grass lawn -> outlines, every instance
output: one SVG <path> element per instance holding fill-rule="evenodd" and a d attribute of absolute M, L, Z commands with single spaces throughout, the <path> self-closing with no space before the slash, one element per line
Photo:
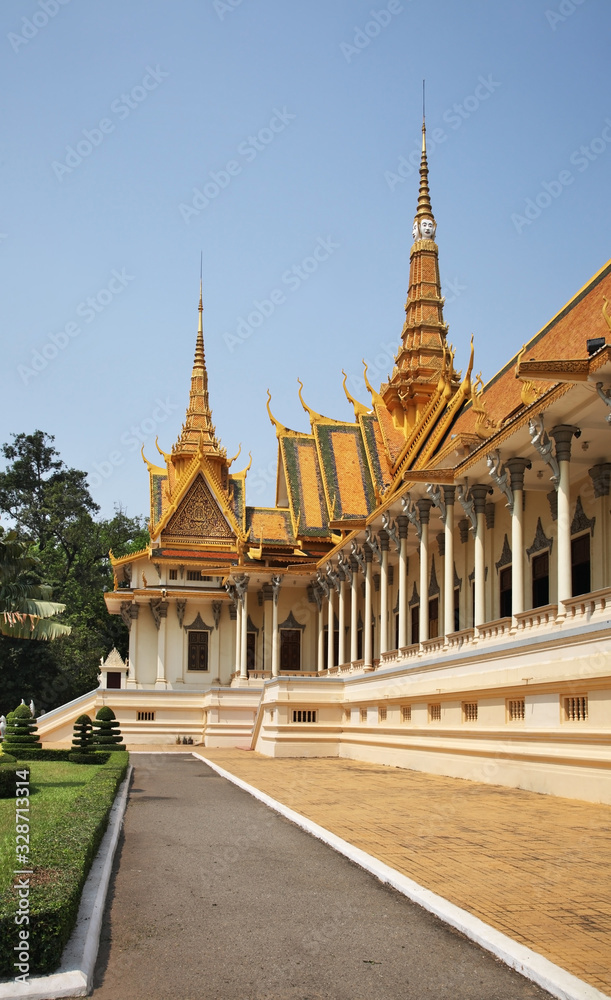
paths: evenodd
<path fill-rule="evenodd" d="M 19 863 L 16 854 L 16 797 L 0 800 L 0 976 L 14 977 L 14 947 L 22 933 L 23 924 L 17 927 L 15 918 L 23 891 L 16 887 L 15 869 L 28 869 L 28 924 L 30 974 L 52 972 L 60 962 L 62 952 L 76 921 L 82 888 L 106 828 L 109 813 L 118 787 L 127 769 L 128 753 L 111 753 L 106 765 L 86 765 L 63 761 L 42 761 L 22 762 L 30 768 L 29 813 L 18 821 L 29 826 L 29 856 L 27 865 Z"/>
<path fill-rule="evenodd" d="M 35 872 L 38 850 L 44 843 L 57 825 L 66 825 L 75 819 L 71 807 L 83 788 L 101 768 L 97 766 L 52 762 L 22 762 L 31 769 L 29 822 L 30 828 L 30 859 Z M 10 890 L 13 880 L 13 872 L 16 867 L 15 842 L 15 799 L 0 799 L 0 895 Z"/>

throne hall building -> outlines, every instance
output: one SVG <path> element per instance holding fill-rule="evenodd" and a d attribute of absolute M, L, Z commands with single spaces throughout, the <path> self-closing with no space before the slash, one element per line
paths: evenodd
<path fill-rule="evenodd" d="M 347 757 L 593 801 L 611 802 L 611 345 L 611 260 L 581 290 L 485 385 L 473 375 L 474 343 L 459 372 L 444 317 L 423 124 L 423 142 L 405 318 L 391 377 L 376 389 L 365 376 L 369 398 L 356 401 L 344 386 L 352 418 L 335 419 L 313 411 L 299 390 L 309 429 L 295 430 L 283 426 L 268 394 L 268 413 L 279 444 L 275 507 L 247 504 L 247 468 L 237 470 L 218 439 L 210 412 L 200 293 L 199 320 L 186 421 L 171 452 L 145 458 L 150 484 L 150 546 L 113 562 L 116 586 L 105 597 L 109 613 L 121 615 L 130 631 L 127 662 L 114 651 L 102 665 L 100 688 L 44 716 L 38 724 L 42 739 L 70 740 L 74 718 L 105 703 L 114 708 L 127 743 L 167 743 L 186 736 L 207 746 L 248 746 L 265 755 Z"/>

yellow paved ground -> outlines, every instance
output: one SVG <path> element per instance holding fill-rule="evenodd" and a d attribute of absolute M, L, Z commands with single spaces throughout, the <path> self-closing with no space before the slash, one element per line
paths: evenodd
<path fill-rule="evenodd" d="M 571 800 L 389 767 L 337 759 L 272 759 L 240 750 L 195 748 L 198 752 L 252 785 L 466 910 L 606 993 L 611 995 L 611 808 Z"/>

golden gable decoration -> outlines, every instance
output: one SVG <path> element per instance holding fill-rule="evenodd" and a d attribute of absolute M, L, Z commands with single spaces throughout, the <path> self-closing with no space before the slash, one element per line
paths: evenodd
<path fill-rule="evenodd" d="M 191 486 L 175 514 L 171 517 L 163 534 L 165 543 L 172 540 L 183 541 L 213 539 L 232 540 L 234 536 L 228 524 L 203 477 L 199 474 Z"/>

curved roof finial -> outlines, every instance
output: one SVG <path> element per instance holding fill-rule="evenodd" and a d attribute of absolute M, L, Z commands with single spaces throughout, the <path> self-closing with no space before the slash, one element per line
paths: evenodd
<path fill-rule="evenodd" d="M 366 387 L 371 394 L 373 403 L 383 403 L 383 401 L 379 394 L 371 385 L 368 379 L 367 375 L 368 367 L 368 363 L 362 358 L 362 363 L 364 367 L 363 377 L 365 382 Z"/>
<path fill-rule="evenodd" d="M 240 456 L 242 448 L 242 444 L 240 442 L 239 446 L 238 451 L 235 456 L 228 461 L 228 468 L 232 465 L 234 461 L 236 461 L 239 456 Z"/>
<path fill-rule="evenodd" d="M 315 411 L 307 405 L 303 398 L 302 389 L 303 391 L 303 385 L 302 381 L 298 377 L 297 381 L 300 387 L 298 393 L 301 404 L 305 411 L 309 415 L 311 424 L 317 420 L 324 420 L 325 418 L 320 414 Z"/>
<path fill-rule="evenodd" d="M 353 406 L 356 420 L 361 415 L 371 414 L 371 409 L 354 398 L 350 393 L 347 387 L 347 373 L 342 369 L 343 379 L 343 388 L 348 401 Z"/>
<path fill-rule="evenodd" d="M 267 389 L 267 403 L 266 403 L 268 415 L 271 422 L 276 429 L 276 434 L 278 438 L 285 431 L 285 427 L 274 417 L 271 411 L 270 405 L 271 399 L 271 393 L 269 389 Z"/>
<path fill-rule="evenodd" d="M 158 440 L 158 436 L 156 436 L 155 443 L 159 454 L 163 457 L 166 462 L 171 462 L 171 456 L 163 451 L 159 445 Z"/>

